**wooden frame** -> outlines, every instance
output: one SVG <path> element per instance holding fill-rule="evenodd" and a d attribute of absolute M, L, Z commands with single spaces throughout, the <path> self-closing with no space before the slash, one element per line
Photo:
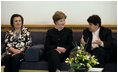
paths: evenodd
<path fill-rule="evenodd" d="M 54 27 L 56 25 L 52 24 L 24 24 L 24 27 L 30 28 L 28 29 L 32 32 L 45 32 L 50 29 Z M 88 24 L 65 24 L 65 27 L 67 27 L 71 29 L 72 29 L 73 32 L 82 32 L 83 30 L 84 29 L 88 27 Z M 112 30 L 112 32 L 117 32 L 117 24 L 102 24 L 102 26 L 106 27 Z M 1 24 L 1 32 L 5 32 L 9 30 L 11 28 L 10 24 Z"/>

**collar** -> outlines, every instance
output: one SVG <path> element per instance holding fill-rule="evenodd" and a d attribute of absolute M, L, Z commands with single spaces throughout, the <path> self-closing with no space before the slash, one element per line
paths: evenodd
<path fill-rule="evenodd" d="M 97 35 L 98 35 L 100 30 L 100 26 L 97 30 L 97 31 L 91 33 Z"/>

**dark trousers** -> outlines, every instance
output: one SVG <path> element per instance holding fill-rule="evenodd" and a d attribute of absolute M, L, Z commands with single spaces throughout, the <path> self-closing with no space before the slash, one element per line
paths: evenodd
<path fill-rule="evenodd" d="M 19 69 L 21 62 L 20 60 L 23 59 L 24 55 L 22 54 L 17 54 L 13 56 L 9 55 L 5 55 L 2 61 L 2 65 L 5 65 L 5 67 L 4 71 L 7 72 L 18 72 L 19 70 Z"/>
<path fill-rule="evenodd" d="M 52 51 L 48 51 L 45 55 L 45 57 L 48 62 L 48 68 L 49 72 L 55 72 L 57 70 L 55 69 L 60 69 L 60 65 L 62 61 L 63 62 L 66 57 L 66 55 L 64 54 L 60 54 L 55 50 L 50 50 Z"/>
<path fill-rule="evenodd" d="M 97 47 L 99 48 L 96 48 L 90 51 L 90 52 L 91 55 L 95 55 L 98 60 L 100 64 L 95 67 L 104 67 L 105 57 L 105 52 L 103 48 Z"/>

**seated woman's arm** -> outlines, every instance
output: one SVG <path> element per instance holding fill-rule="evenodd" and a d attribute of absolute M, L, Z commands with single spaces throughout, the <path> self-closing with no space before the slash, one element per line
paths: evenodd
<path fill-rule="evenodd" d="M 26 35 L 25 40 L 26 38 L 25 45 L 25 46 L 21 48 L 23 51 L 24 51 L 32 46 L 32 40 L 30 31 L 27 29 L 26 31 Z"/>
<path fill-rule="evenodd" d="M 45 46 L 44 47 L 46 51 L 52 50 L 57 48 L 56 45 L 52 45 L 51 42 L 50 36 L 51 32 L 49 30 L 46 35 Z"/>

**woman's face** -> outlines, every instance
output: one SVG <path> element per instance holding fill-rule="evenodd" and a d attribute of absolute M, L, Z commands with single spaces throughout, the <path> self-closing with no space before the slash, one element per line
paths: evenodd
<path fill-rule="evenodd" d="M 89 27 L 88 25 L 89 31 L 94 32 L 99 28 L 99 24 L 95 25 L 93 23 L 89 23 Z"/>
<path fill-rule="evenodd" d="M 13 22 L 14 27 L 17 28 L 21 28 L 22 24 L 22 22 L 21 17 L 14 17 Z"/>
<path fill-rule="evenodd" d="M 60 27 L 64 27 L 65 22 L 65 18 L 61 19 L 56 22 L 56 25 Z"/>

